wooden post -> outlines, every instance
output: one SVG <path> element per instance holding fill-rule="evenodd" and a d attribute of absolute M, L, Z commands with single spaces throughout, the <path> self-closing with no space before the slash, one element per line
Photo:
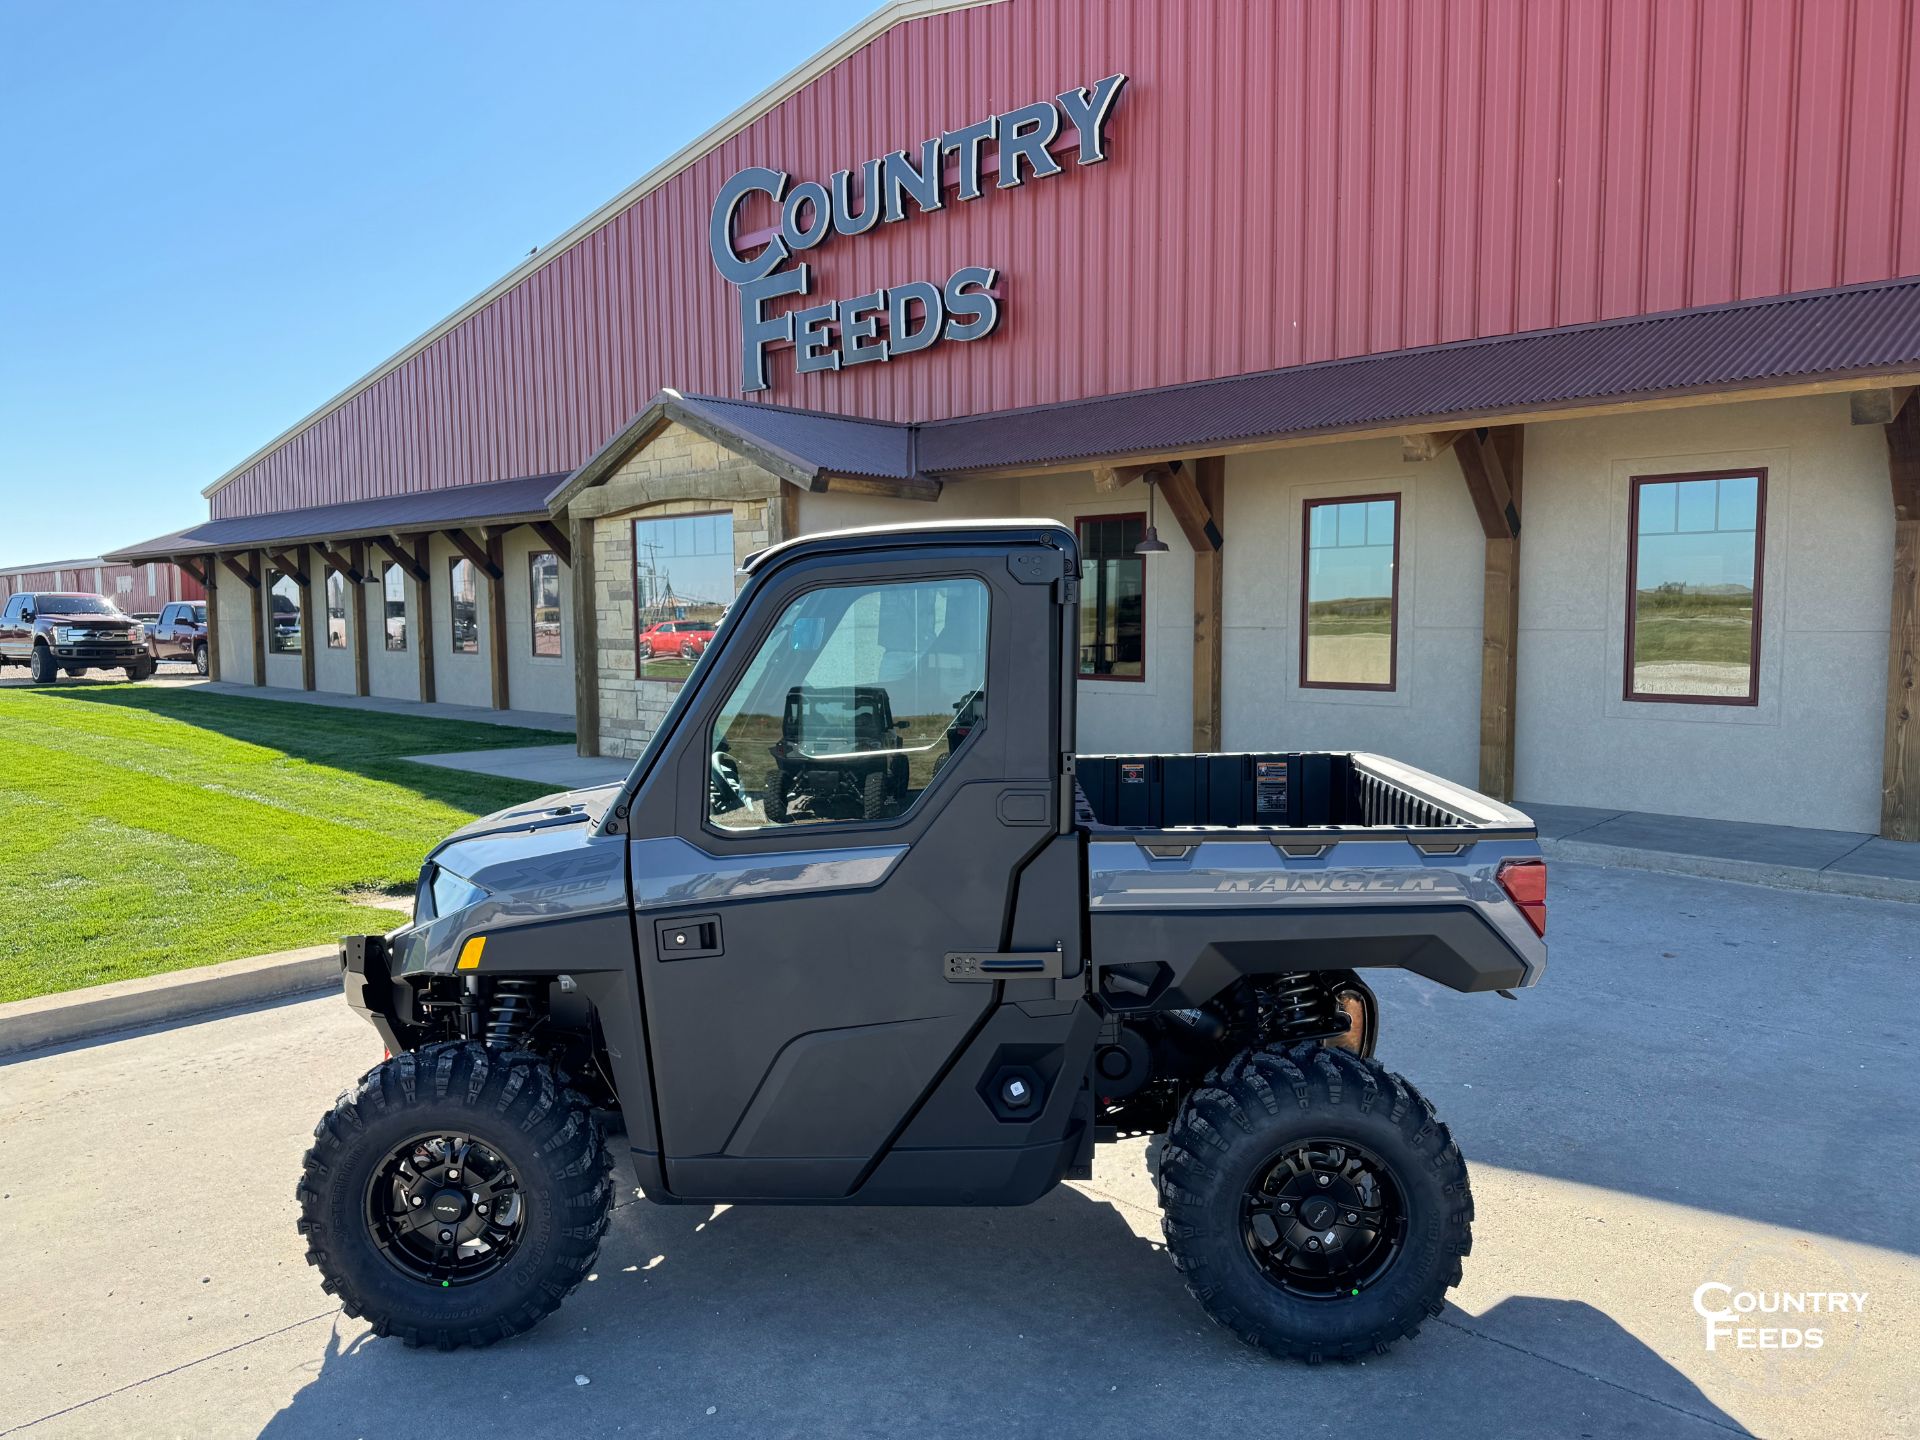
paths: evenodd
<path fill-rule="evenodd" d="M 1223 748 L 1222 707 L 1223 655 L 1223 586 L 1224 558 L 1222 530 L 1225 457 L 1206 457 L 1192 463 L 1197 493 L 1210 518 L 1212 545 L 1196 550 L 1194 578 L 1194 640 L 1192 688 L 1193 749 L 1197 752 L 1216 752 Z"/>
<path fill-rule="evenodd" d="M 1498 800 L 1513 799 L 1516 739 L 1518 591 L 1520 558 L 1520 502 L 1523 452 L 1521 426 L 1507 426 L 1485 431 L 1463 431 L 1453 446 L 1486 536 L 1484 557 L 1479 789 Z"/>
<path fill-rule="evenodd" d="M 599 755 L 598 615 L 592 518 L 575 516 L 570 519 L 571 580 L 572 584 L 574 670 L 577 754 L 590 757 Z"/>
<path fill-rule="evenodd" d="M 418 611 L 415 635 L 415 646 L 417 654 L 419 698 L 422 703 L 433 703 L 436 697 L 433 648 L 435 642 L 433 629 L 432 606 L 430 537 L 422 534 L 416 538 L 413 559 Z"/>
<path fill-rule="evenodd" d="M 506 581 L 504 572 L 503 535 L 498 529 L 486 532 L 485 554 L 489 563 L 485 569 L 490 619 L 490 641 L 491 701 L 493 709 L 502 710 L 510 709 L 510 697 L 506 611 Z"/>
<path fill-rule="evenodd" d="M 208 680 L 217 682 L 221 677 L 218 613 L 219 599 L 217 581 L 217 573 L 220 568 L 217 555 L 209 555 L 206 561 L 203 585 L 206 593 Z"/>
<path fill-rule="evenodd" d="M 295 548 L 287 558 L 292 560 L 297 566 L 294 576 L 297 588 L 301 630 L 301 684 L 304 691 L 311 692 L 316 689 L 316 631 L 313 621 L 315 610 L 314 597 L 310 571 L 311 559 L 307 547 L 302 546 Z"/>
<path fill-rule="evenodd" d="M 1894 516 L 1894 541 L 1884 737 L 1882 803 L 1880 834 L 1887 839 L 1920 842 L 1920 403 L 1907 397 L 1886 427 Z"/>
<path fill-rule="evenodd" d="M 367 621 L 366 589 L 368 580 L 364 542 L 356 541 L 351 544 L 349 583 L 352 588 L 352 621 L 355 679 L 355 694 L 363 698 L 370 694 L 370 666 Z"/>
<path fill-rule="evenodd" d="M 266 641 L 267 627 L 271 619 L 271 578 L 265 551 L 254 552 L 252 566 L 256 579 L 255 603 L 253 607 L 253 683 L 256 688 L 264 688 L 266 684 Z M 265 606 L 266 618 L 263 623 L 262 612 Z"/>

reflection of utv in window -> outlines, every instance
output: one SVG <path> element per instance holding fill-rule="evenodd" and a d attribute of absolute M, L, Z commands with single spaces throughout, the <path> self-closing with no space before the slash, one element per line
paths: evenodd
<path fill-rule="evenodd" d="M 881 818 L 904 808 L 909 780 L 908 763 L 894 718 L 888 690 L 878 686 L 828 687 L 792 686 L 787 695 L 780 741 L 770 748 L 777 765 L 767 777 L 764 805 L 767 819 L 779 823 L 802 811 L 815 818 Z"/>

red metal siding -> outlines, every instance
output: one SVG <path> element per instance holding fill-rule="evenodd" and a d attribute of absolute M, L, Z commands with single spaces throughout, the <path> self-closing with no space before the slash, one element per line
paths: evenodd
<path fill-rule="evenodd" d="M 157 562 L 150 566 L 102 563 L 72 564 L 35 569 L 13 568 L 0 573 L 0 600 L 22 591 L 56 591 L 97 593 L 113 599 L 126 611 L 154 611 L 175 600 L 204 600 L 205 588 L 172 565 Z M 129 589 L 120 589 L 121 580 L 128 581 Z"/>
<path fill-rule="evenodd" d="M 573 468 L 660 388 L 737 395 L 736 299 L 705 254 L 705 219 L 721 181 L 749 163 L 812 179 L 952 127 L 1121 69 L 1132 77 L 1110 125 L 1110 160 L 815 249 L 815 301 L 985 263 L 1000 269 L 1004 320 L 993 337 L 843 373 L 795 377 L 789 353 L 773 357 L 774 401 L 894 420 L 949 417 L 1460 339 L 1920 273 L 1920 0 L 1185 0 L 1011 0 L 898 25 L 652 192 L 443 338 L 264 458 L 214 496 L 214 516 L 245 514 Z M 746 208 L 743 231 L 767 227 L 771 214 Z"/>

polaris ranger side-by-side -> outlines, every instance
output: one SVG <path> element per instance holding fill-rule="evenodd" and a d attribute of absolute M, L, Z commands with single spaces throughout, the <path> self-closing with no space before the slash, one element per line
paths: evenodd
<path fill-rule="evenodd" d="M 1395 967 L 1470 993 L 1531 986 L 1545 967 L 1545 870 L 1526 816 L 1433 776 L 1366 753 L 1074 756 L 1079 561 L 1071 532 L 1051 522 L 1009 520 L 842 532 L 787 542 L 751 557 L 740 597 L 625 783 L 543 799 L 473 822 L 428 857 L 410 925 L 342 943 L 345 991 L 391 1052 L 320 1120 L 297 1193 L 309 1258 L 348 1311 L 414 1343 L 487 1343 L 528 1328 L 554 1309 L 591 1267 L 613 1203 L 603 1123 L 621 1121 L 641 1189 L 657 1203 L 1021 1205 L 1090 1170 L 1097 1140 L 1164 1131 L 1158 1178 L 1168 1250 L 1208 1313 L 1251 1343 L 1310 1359 L 1372 1353 L 1436 1314 L 1469 1249 L 1472 1206 L 1464 1160 L 1429 1103 L 1374 1058 L 1380 1023 L 1365 971 Z M 789 740 L 795 695 L 855 696 L 885 691 L 888 804 L 800 806 L 743 760 Z"/>

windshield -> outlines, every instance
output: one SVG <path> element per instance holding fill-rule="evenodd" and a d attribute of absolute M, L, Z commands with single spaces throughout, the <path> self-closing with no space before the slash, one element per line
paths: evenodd
<path fill-rule="evenodd" d="M 47 615 L 81 615 L 120 616 L 121 612 L 110 602 L 99 596 L 50 594 L 36 596 L 35 609 L 37 613 Z"/>

